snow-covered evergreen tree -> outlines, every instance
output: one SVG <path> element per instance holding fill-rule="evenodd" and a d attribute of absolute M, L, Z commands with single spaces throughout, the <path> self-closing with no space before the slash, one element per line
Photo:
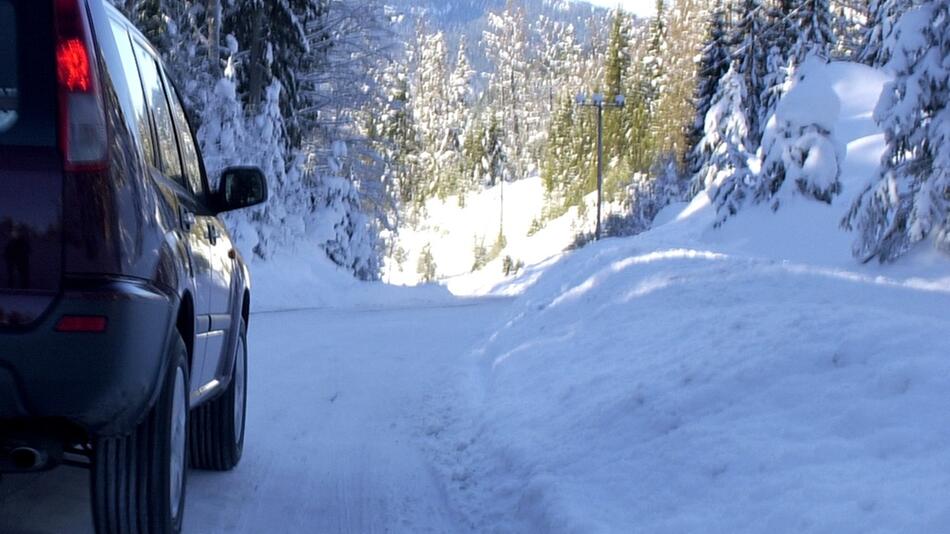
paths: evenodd
<path fill-rule="evenodd" d="M 628 16 L 621 10 L 614 10 L 610 34 L 610 42 L 605 63 L 605 77 L 601 89 L 609 102 L 614 101 L 615 97 L 625 93 L 623 84 L 628 72 L 630 60 L 628 55 L 629 37 Z M 619 113 L 607 113 L 604 119 L 604 138 L 605 158 L 609 163 L 619 157 L 622 151 L 626 125 L 623 120 L 623 115 Z"/>
<path fill-rule="evenodd" d="M 257 236 L 247 235 L 246 225 L 238 225 L 236 238 L 245 245 L 244 250 L 253 250 L 259 257 L 267 259 L 276 251 L 291 244 L 305 234 L 305 215 L 308 211 L 304 205 L 308 196 L 303 194 L 298 171 L 287 165 L 286 131 L 280 106 L 282 88 L 279 81 L 274 80 L 267 89 L 258 114 L 251 120 L 246 136 L 247 147 L 250 147 L 249 162 L 259 167 L 268 178 L 269 197 L 280 200 L 237 213 L 234 217 L 246 218 L 253 226 Z"/>
<path fill-rule="evenodd" d="M 844 155 L 839 153 L 834 140 L 835 123 L 840 111 L 839 98 L 830 87 L 830 83 L 818 74 L 825 59 L 816 55 L 810 57 L 794 71 L 788 88 L 766 128 L 762 149 L 764 156 L 762 163 L 763 172 L 757 183 L 755 198 L 756 202 L 770 201 L 774 210 L 780 207 L 782 189 L 830 204 L 834 195 L 840 192 L 840 163 Z"/>
<path fill-rule="evenodd" d="M 791 49 L 791 60 L 795 66 L 801 65 L 806 57 L 813 56 L 830 59 L 836 42 L 833 18 L 830 0 L 797 0 L 797 4 L 790 15 L 798 32 L 797 38 Z"/>
<path fill-rule="evenodd" d="M 868 24 L 868 18 L 869 0 L 851 0 L 844 2 L 839 1 L 837 6 L 832 6 L 835 10 L 833 19 L 836 44 L 833 51 L 833 56 L 838 59 L 855 60 L 863 48 L 864 31 Z"/>
<path fill-rule="evenodd" d="M 698 172 L 707 156 L 700 144 L 705 132 L 705 119 L 711 107 L 721 79 L 728 70 L 731 62 L 729 46 L 727 40 L 726 15 L 722 0 L 717 0 L 708 23 L 708 36 L 699 65 L 694 103 L 695 109 L 695 118 L 689 132 L 689 155 L 687 167 L 690 173 L 694 174 Z"/>
<path fill-rule="evenodd" d="M 197 134 L 210 180 L 214 181 L 221 170 L 229 166 L 249 163 L 244 149 L 247 145 L 247 134 L 245 126 L 245 114 L 237 93 L 235 77 L 235 64 L 230 58 L 222 76 L 215 84 L 213 90 L 207 95 L 202 116 L 200 117 L 201 125 Z"/>
<path fill-rule="evenodd" d="M 475 87 L 476 73 L 469 60 L 467 43 L 463 37 L 459 43 L 454 66 L 448 82 L 448 107 L 445 125 L 447 129 L 443 166 L 444 171 L 450 175 L 446 181 L 447 187 L 441 194 L 464 194 L 471 184 L 467 178 L 470 163 L 465 160 L 464 146 L 466 138 L 472 125 L 476 91 Z"/>
<path fill-rule="evenodd" d="M 746 118 L 749 130 L 748 137 L 752 147 L 758 146 L 767 117 L 766 110 L 762 104 L 762 96 L 766 91 L 769 64 L 768 57 L 769 46 L 767 29 L 762 0 L 739 0 L 734 8 L 735 23 L 733 40 L 735 48 L 733 53 L 738 62 L 733 72 L 741 78 L 743 89 L 743 100 L 748 110 Z"/>
<path fill-rule="evenodd" d="M 488 14 L 488 28 L 483 35 L 483 45 L 494 68 L 490 80 L 491 104 L 495 122 L 503 140 L 506 163 L 510 168 L 505 174 L 515 180 L 524 178 L 532 163 L 526 157 L 529 136 L 525 88 L 529 85 L 527 79 L 529 68 L 527 29 L 524 9 L 518 2 L 510 0 L 504 11 Z"/>
<path fill-rule="evenodd" d="M 315 195 L 318 206 L 318 223 L 316 231 L 317 243 L 322 247 L 333 262 L 349 271 L 362 280 L 378 280 L 381 272 L 379 242 L 377 228 L 361 210 L 361 194 L 354 183 L 349 167 L 350 156 L 346 144 L 340 140 L 333 144 L 327 164 L 329 174 L 321 179 Z"/>
<path fill-rule="evenodd" d="M 762 115 L 766 121 L 773 113 L 786 88 L 789 75 L 799 63 L 800 58 L 795 60 L 792 50 L 798 41 L 800 32 L 798 10 L 803 8 L 798 0 L 775 0 L 767 9 L 768 36 L 768 49 L 766 63 L 766 72 L 763 84 L 763 92 L 761 96 Z"/>
<path fill-rule="evenodd" d="M 721 81 L 714 101 L 706 118 L 705 135 L 700 145 L 708 156 L 705 163 L 695 177 L 694 190 L 705 190 L 719 213 L 721 222 L 731 215 L 737 213 L 754 189 L 754 176 L 749 167 L 748 162 L 754 152 L 749 115 L 750 111 L 746 77 L 741 72 L 740 62 L 735 61 Z"/>
<path fill-rule="evenodd" d="M 659 212 L 673 202 L 679 201 L 685 196 L 687 183 L 684 179 L 676 155 L 672 152 L 658 157 L 648 174 L 636 173 L 626 189 L 625 213 L 608 219 L 605 228 L 606 235 L 615 236 L 626 236 L 639 234 L 649 229 Z"/>
<path fill-rule="evenodd" d="M 239 2 L 225 2 L 225 23 L 228 33 L 234 35 L 243 50 L 248 52 L 241 71 L 240 87 L 246 98 L 246 105 L 251 112 L 258 112 L 274 79 L 281 81 L 281 111 L 288 129 L 289 140 L 294 147 L 299 146 L 302 136 L 299 111 L 305 107 L 301 92 L 299 73 L 303 71 L 307 56 L 314 52 L 311 47 L 309 23 L 325 15 L 329 0 L 246 0 Z"/>
<path fill-rule="evenodd" d="M 645 85 L 646 92 L 643 97 L 648 104 L 649 112 L 655 114 L 660 97 L 664 91 L 667 71 L 668 31 L 666 0 L 656 0 L 656 17 L 651 21 L 649 32 L 648 50 L 644 62 Z"/>
<path fill-rule="evenodd" d="M 950 106 L 950 31 L 950 4 L 945 0 L 929 0 L 902 16 L 889 36 L 893 55 L 887 66 L 897 77 L 886 86 L 874 116 L 884 130 L 887 144 L 879 177 L 858 198 L 844 224 L 859 233 L 854 249 L 855 256 L 864 261 L 894 261 L 917 243 L 931 237 L 938 248 L 950 253 Z"/>
<path fill-rule="evenodd" d="M 443 197 L 451 191 L 451 184 L 445 183 L 450 175 L 444 171 L 445 156 L 451 149 L 446 145 L 449 137 L 449 126 L 446 121 L 449 109 L 448 51 L 444 32 L 429 33 L 423 28 L 419 28 L 418 61 L 411 89 L 413 101 L 412 111 L 421 150 L 418 155 L 422 173 L 428 177 L 426 187 L 416 201 L 420 202 L 436 194 Z"/>
<path fill-rule="evenodd" d="M 892 51 L 886 44 L 894 29 L 896 23 L 901 15 L 907 12 L 915 4 L 917 0 L 869 0 L 868 20 L 864 38 L 864 45 L 858 56 L 858 60 L 875 67 L 884 67 L 890 59 Z"/>

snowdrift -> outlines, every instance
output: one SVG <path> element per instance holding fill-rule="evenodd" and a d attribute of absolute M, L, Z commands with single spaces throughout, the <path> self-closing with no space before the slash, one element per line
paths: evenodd
<path fill-rule="evenodd" d="M 349 272 L 332 263 L 321 248 L 315 247 L 279 254 L 265 261 L 249 260 L 252 279 L 252 313 L 257 313 L 331 307 L 342 308 L 379 309 L 397 307 L 446 304 L 457 300 L 446 288 L 436 285 L 402 287 L 376 283 L 360 282 Z"/>
<path fill-rule="evenodd" d="M 859 266 L 850 255 L 851 236 L 839 225 L 853 198 L 875 174 L 884 141 L 870 116 L 886 76 L 860 65 L 838 63 L 819 67 L 841 104 L 830 138 L 841 155 L 840 193 L 829 205 L 790 193 L 775 213 L 769 205 L 748 209 L 714 230 L 716 217 L 707 197 L 667 209 L 658 219 L 662 226 L 635 238 L 605 241 L 529 269 L 520 288 L 525 291 L 488 341 L 470 354 L 471 376 L 458 394 L 464 401 L 459 408 L 436 408 L 428 434 L 437 466 L 452 482 L 449 495 L 477 532 L 836 532 L 950 532 L 950 427 L 946 413 L 950 397 L 950 259 L 923 248 L 894 266 Z M 456 399 L 440 399 L 438 406 L 458 404 Z"/>

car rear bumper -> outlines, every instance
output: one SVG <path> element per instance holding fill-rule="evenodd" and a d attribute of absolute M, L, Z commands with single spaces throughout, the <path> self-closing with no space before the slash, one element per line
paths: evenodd
<path fill-rule="evenodd" d="M 2 421 L 52 419 L 63 420 L 96 434 L 116 434 L 130 431 L 141 420 L 156 397 L 165 365 L 164 356 L 173 319 L 174 298 L 138 281 L 109 279 L 70 284 L 44 316 L 27 331 L 0 331 L 0 428 Z M 68 333 L 55 331 L 62 316 L 105 316 L 108 325 L 103 333 Z"/>

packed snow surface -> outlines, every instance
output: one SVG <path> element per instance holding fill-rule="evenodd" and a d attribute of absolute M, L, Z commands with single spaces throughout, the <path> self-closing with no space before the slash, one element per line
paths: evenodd
<path fill-rule="evenodd" d="M 331 303 L 342 308 L 252 314 L 249 326 L 249 396 L 246 444 L 242 462 L 233 473 L 189 472 L 184 532 L 193 534 L 270 533 L 316 534 L 397 532 L 438 534 L 462 531 L 454 511 L 445 503 L 444 488 L 419 444 L 427 426 L 425 418 L 432 395 L 454 375 L 454 354 L 487 335 L 486 326 L 507 300 L 456 301 L 445 307 L 418 305 L 418 301 L 393 299 L 390 293 L 389 309 L 355 307 L 345 302 Z M 90 534 L 93 530 L 87 495 L 89 474 L 83 470 L 65 467 L 37 475 L 5 476 L 0 483 L 0 534 Z"/>

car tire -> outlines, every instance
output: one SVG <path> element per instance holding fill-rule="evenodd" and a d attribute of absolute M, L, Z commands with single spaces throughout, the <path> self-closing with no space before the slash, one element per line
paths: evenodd
<path fill-rule="evenodd" d="M 247 364 L 246 324 L 242 318 L 237 342 L 231 383 L 225 391 L 216 399 L 196 409 L 192 416 L 190 433 L 191 467 L 198 469 L 217 471 L 229 471 L 237 466 L 243 454 L 246 416 Z"/>
<path fill-rule="evenodd" d="M 169 352 L 170 365 L 158 400 L 145 419 L 132 433 L 124 436 L 94 438 L 91 476 L 91 497 L 95 527 L 98 534 L 177 534 L 181 531 L 184 508 L 188 460 L 187 440 L 189 408 L 189 385 L 187 350 L 181 336 L 176 334 Z"/>

